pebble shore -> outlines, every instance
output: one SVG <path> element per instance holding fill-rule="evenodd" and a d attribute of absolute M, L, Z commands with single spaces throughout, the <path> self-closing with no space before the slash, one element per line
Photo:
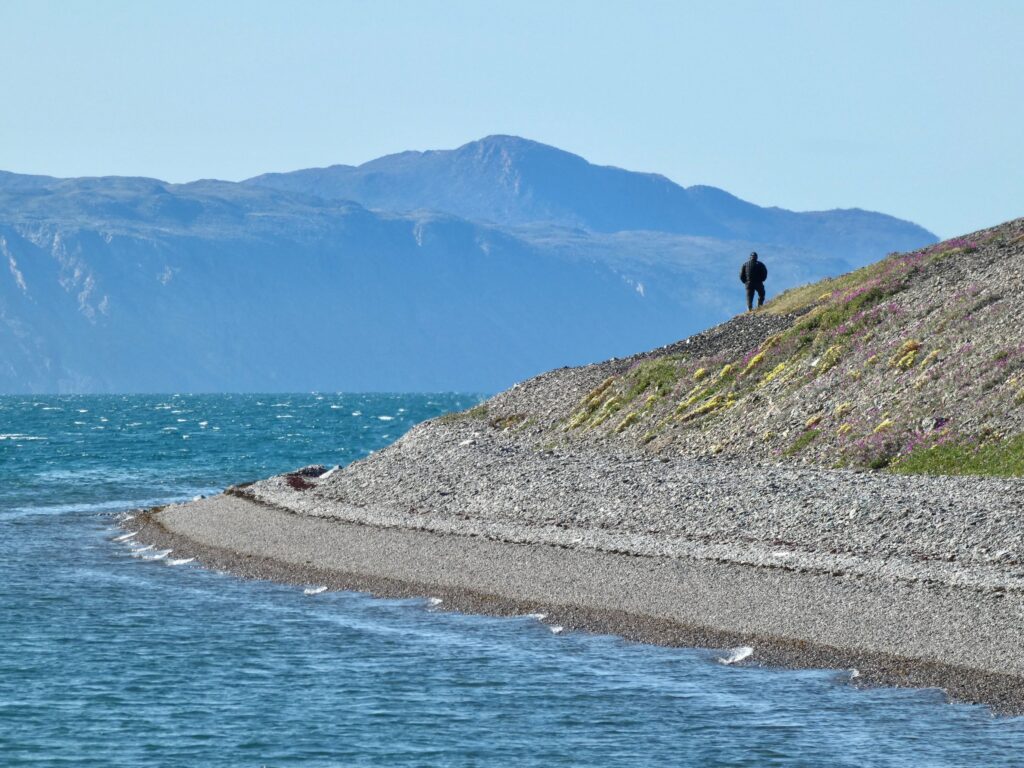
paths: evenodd
<path fill-rule="evenodd" d="M 520 436 L 466 419 L 420 425 L 387 450 L 327 475 L 320 469 L 266 479 L 218 497 L 154 511 L 143 517 L 139 537 L 243 576 L 370 591 L 376 594 L 436 596 L 452 609 L 492 613 L 543 613 L 563 627 L 615 633 L 649 642 L 722 648 L 750 645 L 755 652 L 744 662 L 837 668 L 861 683 L 942 687 L 955 699 L 987 703 L 999 712 L 1024 713 L 1024 568 L 1021 564 L 1021 485 L 1018 481 L 901 477 L 682 457 L 654 457 L 582 444 L 570 453 L 543 449 Z"/>
<path fill-rule="evenodd" d="M 794 322 L 795 316 L 751 313 L 659 350 L 582 367 L 558 369 L 522 383 L 469 411 L 420 424 L 390 447 L 344 468 L 311 467 L 227 490 L 222 496 L 150 511 L 132 521 L 138 537 L 238 575 L 390 595 L 434 596 L 451 609 L 492 613 L 542 613 L 562 627 L 615 633 L 641 641 L 712 648 L 753 647 L 745 662 L 835 668 L 855 683 L 941 687 L 954 699 L 987 703 L 1000 712 L 1024 712 L 1024 480 L 896 475 L 689 452 L 671 444 L 650 446 L 566 429 L 565 423 L 586 393 L 648 359 L 668 355 L 733 355 L 752 349 Z"/>

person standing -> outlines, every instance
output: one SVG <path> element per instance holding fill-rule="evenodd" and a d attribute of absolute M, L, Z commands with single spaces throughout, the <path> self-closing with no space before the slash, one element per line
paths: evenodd
<path fill-rule="evenodd" d="M 758 307 L 763 305 L 765 297 L 764 283 L 767 278 L 767 269 L 764 263 L 759 261 L 757 252 L 752 252 L 749 258 L 740 269 L 740 280 L 745 284 L 748 312 L 753 309 L 753 297 L 756 292 L 758 298 Z"/>

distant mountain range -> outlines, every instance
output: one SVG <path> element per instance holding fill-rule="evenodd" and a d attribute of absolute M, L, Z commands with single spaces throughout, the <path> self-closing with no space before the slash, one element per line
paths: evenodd
<path fill-rule="evenodd" d="M 406 152 L 365 163 L 260 176 L 238 183 L 207 180 L 175 185 L 152 179 L 114 177 L 66 179 L 0 173 L 0 392 L 408 390 L 496 390 L 544 369 L 620 355 L 669 342 L 743 309 L 737 268 L 751 248 L 757 248 L 770 268 L 769 292 L 869 263 L 886 253 L 936 242 L 933 234 L 909 222 L 859 209 L 804 213 L 755 206 L 711 186 L 681 187 L 660 176 L 591 165 L 580 157 L 528 140 L 496 135 L 450 151 Z"/>

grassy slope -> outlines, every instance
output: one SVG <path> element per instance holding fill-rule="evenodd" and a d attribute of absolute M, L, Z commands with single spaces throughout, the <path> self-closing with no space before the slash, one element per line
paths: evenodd
<path fill-rule="evenodd" d="M 566 438 L 632 440 L 656 451 L 752 456 L 764 460 L 793 460 L 824 465 L 917 472 L 1024 475 L 1024 343 L 1017 318 L 1024 291 L 1024 223 L 1023 219 L 907 254 L 897 254 L 852 273 L 788 291 L 766 305 L 762 312 L 799 315 L 790 326 L 741 356 L 695 357 L 677 353 L 643 361 L 624 373 L 610 377 L 584 398 L 558 428 Z"/>

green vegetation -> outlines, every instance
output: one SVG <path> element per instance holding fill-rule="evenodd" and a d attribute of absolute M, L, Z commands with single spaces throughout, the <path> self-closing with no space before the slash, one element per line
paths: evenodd
<path fill-rule="evenodd" d="M 816 369 L 816 373 L 820 375 L 830 370 L 836 366 L 842 357 L 843 353 L 843 347 L 837 344 L 829 347 L 821 356 L 817 362 Z"/>
<path fill-rule="evenodd" d="M 613 396 L 604 402 L 594 416 L 592 421 L 591 426 L 596 427 L 601 425 L 611 416 L 618 412 L 623 407 L 623 403 L 617 397 Z"/>
<path fill-rule="evenodd" d="M 492 427 L 505 430 L 512 429 L 525 424 L 529 418 L 527 413 L 515 413 L 509 415 L 491 420 L 490 424 Z"/>
<path fill-rule="evenodd" d="M 892 357 L 889 364 L 891 368 L 895 368 L 901 370 L 908 370 L 915 365 L 917 353 L 921 346 L 920 342 L 915 339 L 910 339 L 904 343 Z"/>
<path fill-rule="evenodd" d="M 678 358 L 671 356 L 643 362 L 625 376 L 628 388 L 623 398 L 625 402 L 629 402 L 653 387 L 659 397 L 665 396 L 672 391 L 680 375 L 680 369 L 678 363 Z"/>
<path fill-rule="evenodd" d="M 822 433 L 817 429 L 808 429 L 799 436 L 785 452 L 785 456 L 793 456 L 801 452 L 817 438 Z"/>
<path fill-rule="evenodd" d="M 636 422 L 639 417 L 638 412 L 632 412 L 625 417 L 615 428 L 615 433 L 620 433 Z"/>
<path fill-rule="evenodd" d="M 772 314 L 790 314 L 803 312 L 825 305 L 827 310 L 822 317 L 822 326 L 826 328 L 839 326 L 844 320 L 836 311 L 850 310 L 852 314 L 902 289 L 905 279 L 918 271 L 925 264 L 937 261 L 959 253 L 975 252 L 982 243 L 958 241 L 937 244 L 926 249 L 908 254 L 894 254 L 880 261 L 843 275 L 787 290 L 767 304 L 763 310 Z M 836 300 L 846 294 L 843 308 L 838 307 Z"/>
<path fill-rule="evenodd" d="M 1016 477 L 1024 476 L 1024 434 L 1011 439 L 994 441 L 982 444 L 960 443 L 948 443 L 927 447 L 923 446 L 896 461 L 890 468 L 892 472 L 904 474 L 965 475 Z"/>
<path fill-rule="evenodd" d="M 442 423 L 454 423 L 471 420 L 480 420 L 485 419 L 488 413 L 488 407 L 483 403 L 465 411 L 448 413 L 438 417 L 438 421 Z"/>
<path fill-rule="evenodd" d="M 790 289 L 779 295 L 765 306 L 765 311 L 772 314 L 790 314 L 800 312 L 829 301 L 841 294 L 846 293 L 882 275 L 889 264 L 889 258 L 835 278 L 828 278 L 819 282 Z M 865 299 L 866 303 L 877 297 L 873 296 Z"/>

